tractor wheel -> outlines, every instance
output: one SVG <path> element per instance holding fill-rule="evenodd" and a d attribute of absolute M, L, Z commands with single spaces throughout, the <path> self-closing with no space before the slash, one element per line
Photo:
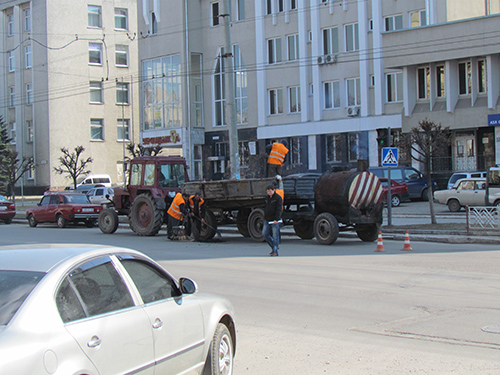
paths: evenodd
<path fill-rule="evenodd" d="M 248 218 L 248 230 L 251 238 L 255 241 L 260 242 L 264 242 L 264 237 L 262 233 L 264 222 L 264 210 L 259 208 L 252 210 Z"/>
<path fill-rule="evenodd" d="M 208 241 L 212 239 L 215 235 L 216 234 L 217 222 L 215 216 L 212 211 L 207 209 L 205 213 L 205 223 L 202 223 L 201 227 L 200 240 L 203 241 Z"/>
<path fill-rule="evenodd" d="M 105 234 L 110 234 L 114 233 L 117 229 L 119 224 L 119 220 L 118 215 L 114 209 L 107 208 L 102 210 L 98 218 L 98 225 L 100 230 Z"/>
<path fill-rule="evenodd" d="M 153 236 L 157 234 L 161 228 L 163 221 L 163 216 L 164 212 L 158 208 L 156 202 L 149 193 L 145 193 L 137 196 L 132 205 L 129 215 L 129 221 L 131 229 L 137 234 L 141 236 Z"/>

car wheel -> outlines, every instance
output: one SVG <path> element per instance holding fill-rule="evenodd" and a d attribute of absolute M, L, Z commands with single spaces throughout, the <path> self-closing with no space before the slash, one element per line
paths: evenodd
<path fill-rule="evenodd" d="M 209 354 L 206 362 L 204 374 L 215 375 L 232 375 L 233 371 L 233 361 L 234 357 L 232 337 L 227 327 L 223 324 L 219 323 L 216 330 L 209 350 Z"/>
<path fill-rule="evenodd" d="M 30 227 L 36 227 L 38 223 L 35 219 L 33 215 L 34 214 L 30 214 L 28 217 L 28 222 Z"/>
<path fill-rule="evenodd" d="M 4 220 L 5 224 L 11 224 L 12 220 L 12 218 L 9 218 Z"/>
<path fill-rule="evenodd" d="M 57 225 L 60 228 L 65 228 L 67 226 L 67 222 L 63 215 L 59 214 L 56 219 Z"/>
<path fill-rule="evenodd" d="M 398 196 L 400 195 L 392 195 L 391 198 L 391 202 L 393 207 L 398 207 L 400 205 L 401 201 L 400 197 Z"/>
<path fill-rule="evenodd" d="M 447 204 L 450 211 L 455 212 L 459 212 L 461 209 L 461 207 L 460 203 L 455 199 L 453 199 L 447 202 L 449 203 Z"/>
<path fill-rule="evenodd" d="M 334 243 L 338 239 L 339 233 L 339 229 L 338 222 L 335 217 L 331 214 L 326 212 L 318 215 L 314 222 L 314 233 L 317 241 L 321 244 L 326 245 L 330 245 Z"/>
<path fill-rule="evenodd" d="M 421 200 L 428 201 L 429 199 L 428 190 L 426 187 L 422 192 L 421 198 L 423 199 Z"/>

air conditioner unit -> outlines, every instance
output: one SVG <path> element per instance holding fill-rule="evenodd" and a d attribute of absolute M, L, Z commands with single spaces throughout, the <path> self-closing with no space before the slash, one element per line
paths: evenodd
<path fill-rule="evenodd" d="M 347 113 L 348 117 L 355 117 L 359 115 L 360 108 L 358 107 L 350 107 L 349 109 L 348 107 Z"/>
<path fill-rule="evenodd" d="M 317 61 L 318 64 L 324 64 L 325 62 L 324 56 L 318 56 Z"/>
<path fill-rule="evenodd" d="M 337 55 L 332 55 L 332 54 L 330 55 L 325 55 L 324 60 L 325 58 L 326 63 L 336 63 L 337 61 Z"/>

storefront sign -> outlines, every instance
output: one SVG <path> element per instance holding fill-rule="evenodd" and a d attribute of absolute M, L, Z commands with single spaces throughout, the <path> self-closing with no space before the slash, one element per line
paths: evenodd
<path fill-rule="evenodd" d="M 500 126 L 500 114 L 494 114 L 492 115 L 488 115 L 488 125 L 491 126 Z"/>
<path fill-rule="evenodd" d="M 170 130 L 170 136 L 168 136 L 145 137 L 142 141 L 144 146 L 151 145 L 163 144 L 172 143 L 174 144 L 180 142 L 180 137 L 178 133 L 174 130 Z"/>

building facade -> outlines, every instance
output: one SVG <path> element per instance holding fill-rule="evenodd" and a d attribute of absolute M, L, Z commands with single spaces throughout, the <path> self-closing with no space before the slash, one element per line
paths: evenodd
<path fill-rule="evenodd" d="M 184 1 L 173 6 L 169 0 L 142 0 L 138 4 L 141 110 L 141 141 L 145 144 L 161 144 L 171 153 L 187 157 L 191 179 L 217 179 L 229 176 L 229 129 L 234 123 L 238 134 L 238 154 L 241 177 L 260 177 L 265 174 L 265 145 L 286 137 L 290 150 L 284 168 L 286 174 L 311 171 L 322 172 L 331 168 L 354 169 L 361 161 L 370 166 L 380 165 L 380 138 L 385 137 L 389 127 L 395 140 L 426 118 L 452 130 L 453 140 L 446 159 L 436 163 L 436 168 L 444 172 L 484 169 L 499 162 L 498 136 L 495 125 L 500 79 L 498 32 L 494 26 L 500 19 L 500 0 L 415 0 L 411 1 L 373 0 L 340 1 L 336 0 L 257 0 Z M 408 156 L 401 162 L 413 163 Z"/>
<path fill-rule="evenodd" d="M 20 156 L 33 157 L 36 165 L 32 171 L 24 176 L 19 185 L 25 193 L 39 193 L 48 187 L 61 188 L 72 183 L 65 176 L 56 174 L 53 168 L 59 166 L 60 149 L 64 147 L 71 150 L 80 145 L 86 148 L 83 157 L 92 157 L 94 161 L 88 167 L 92 172 L 109 174 L 115 184 L 123 181 L 123 165 L 125 145 L 132 141 L 138 142 L 139 132 L 138 48 L 136 35 L 137 1 L 128 0 L 80 2 L 33 0 L 29 1 L 0 1 L 0 26 L 3 31 L 0 38 L 3 62 L 1 109 L 0 113 L 10 129 L 14 145 Z"/>

